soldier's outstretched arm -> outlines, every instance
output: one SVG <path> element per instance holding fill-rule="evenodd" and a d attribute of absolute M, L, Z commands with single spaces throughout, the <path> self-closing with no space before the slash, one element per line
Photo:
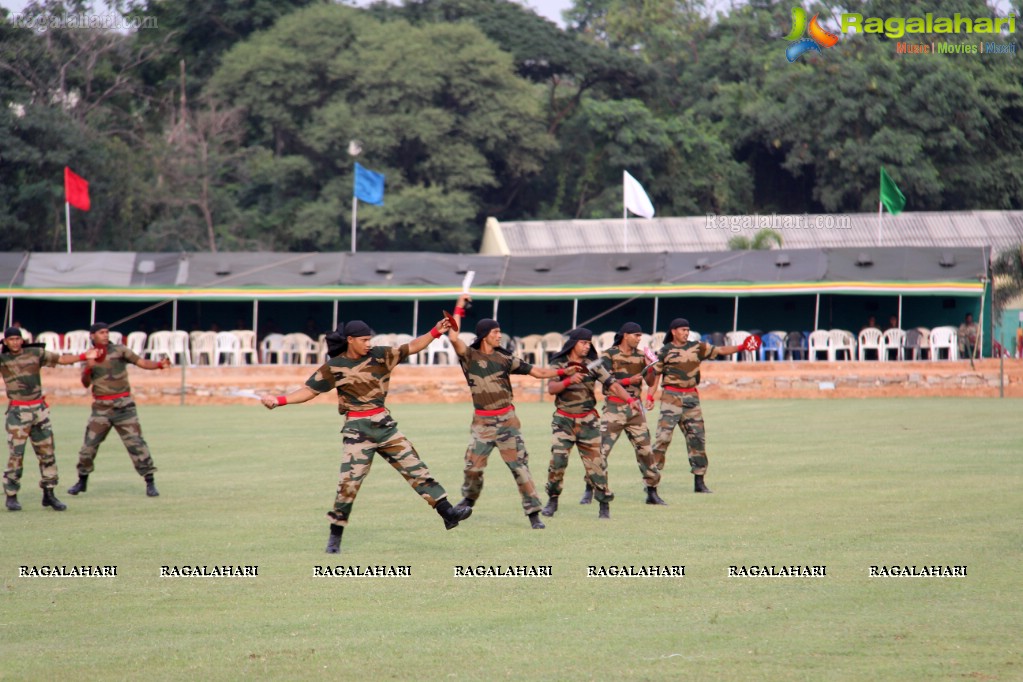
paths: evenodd
<path fill-rule="evenodd" d="M 418 353 L 427 348 L 432 341 L 438 338 L 451 329 L 451 325 L 446 319 L 442 319 L 428 332 L 409 342 L 409 354 L 412 355 Z"/>
<path fill-rule="evenodd" d="M 61 354 L 58 360 L 58 364 L 63 365 L 67 365 L 90 360 L 95 360 L 98 355 L 98 350 L 95 348 L 90 348 L 89 350 L 79 355 L 67 354 Z"/>
<path fill-rule="evenodd" d="M 303 403 L 313 399 L 319 394 L 307 387 L 302 387 L 288 394 L 284 395 L 275 396 L 267 394 L 260 397 L 262 404 L 266 407 L 271 410 L 284 405 Z"/>

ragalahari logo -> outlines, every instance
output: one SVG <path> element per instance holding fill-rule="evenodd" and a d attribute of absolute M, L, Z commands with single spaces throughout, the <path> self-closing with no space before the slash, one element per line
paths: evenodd
<path fill-rule="evenodd" d="M 792 43 L 786 50 L 786 57 L 790 63 L 806 52 L 811 50 L 821 53 L 823 48 L 831 48 L 839 41 L 839 37 L 823 29 L 818 22 L 819 14 L 815 14 L 811 20 L 807 23 L 807 11 L 801 7 L 794 7 L 792 11 L 793 25 L 791 32 L 784 38 Z M 804 31 L 809 37 L 803 38 Z"/>

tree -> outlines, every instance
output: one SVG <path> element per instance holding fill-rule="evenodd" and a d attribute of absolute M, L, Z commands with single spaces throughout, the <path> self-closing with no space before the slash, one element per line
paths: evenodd
<path fill-rule="evenodd" d="M 387 177 L 384 209 L 369 207 L 360 212 L 360 224 L 375 248 L 430 250 L 470 250 L 486 215 L 503 208 L 512 200 L 517 182 L 539 171 L 553 142 L 546 132 L 537 97 L 529 85 L 515 76 L 510 58 L 473 27 L 465 24 L 412 26 L 403 21 L 380 22 L 355 9 L 331 6 L 310 8 L 285 17 L 275 27 L 228 52 L 209 86 L 246 112 L 250 138 L 280 158 L 299 156 L 308 162 L 310 185 L 303 190 L 308 199 L 295 214 L 276 227 L 289 248 L 338 248 L 347 245 L 347 214 L 352 188 L 352 162 L 346 151 L 349 140 L 360 139 L 364 152 L 359 161 Z"/>
<path fill-rule="evenodd" d="M 777 231 L 769 228 L 765 229 L 757 230 L 755 235 L 751 238 L 744 235 L 735 235 L 728 239 L 727 245 L 730 250 L 770 250 L 773 243 L 780 247 L 782 246 L 782 235 Z"/>

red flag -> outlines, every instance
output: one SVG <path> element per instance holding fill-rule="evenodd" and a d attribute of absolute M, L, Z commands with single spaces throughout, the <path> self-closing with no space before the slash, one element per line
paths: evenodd
<path fill-rule="evenodd" d="M 65 167 L 65 190 L 67 203 L 76 208 L 86 211 L 90 210 L 90 200 L 88 190 L 88 182 L 83 178 L 72 171 L 69 167 Z"/>

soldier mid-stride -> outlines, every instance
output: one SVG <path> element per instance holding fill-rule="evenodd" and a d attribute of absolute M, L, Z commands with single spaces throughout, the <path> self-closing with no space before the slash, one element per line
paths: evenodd
<path fill-rule="evenodd" d="M 513 395 L 510 374 L 528 375 L 537 378 L 564 378 L 579 372 L 578 366 L 559 369 L 535 367 L 516 358 L 501 346 L 501 331 L 496 319 L 481 319 L 476 326 L 476 340 L 468 347 L 461 341 L 453 327 L 449 334 L 471 393 L 474 409 L 470 442 L 465 455 L 465 460 L 462 504 L 472 507 L 480 496 L 484 481 L 484 473 L 490 454 L 495 447 L 515 478 L 522 500 L 522 506 L 533 529 L 542 529 L 546 526 L 539 518 L 541 506 L 528 465 L 528 454 L 520 431 L 521 425 L 512 403 Z M 453 315 L 460 325 L 465 313 L 464 305 L 471 299 L 464 293 L 458 301 Z"/>
<path fill-rule="evenodd" d="M 614 338 L 613 344 L 601 357 L 607 370 L 625 389 L 631 400 L 627 401 L 614 396 L 607 396 L 601 421 L 602 441 L 602 455 L 606 461 L 621 434 L 625 432 L 635 451 L 636 459 L 644 482 L 647 495 L 646 504 L 666 505 L 658 494 L 657 487 L 660 481 L 660 472 L 654 461 L 646 415 L 640 404 L 646 358 L 638 349 L 643 330 L 637 323 L 629 322 L 624 324 Z M 592 490 L 588 484 L 581 503 L 591 502 Z M 647 409 L 652 408 L 653 402 L 652 396 L 647 396 Z"/>
<path fill-rule="evenodd" d="M 41 345 L 26 344 L 19 327 L 10 327 L 4 331 L 3 347 L 0 353 L 0 372 L 3 378 L 9 403 L 6 415 L 6 429 L 10 456 L 3 478 L 6 508 L 10 511 L 20 511 L 22 508 L 17 498 L 23 471 L 23 461 L 27 443 L 30 439 L 40 467 L 40 486 L 43 491 L 42 506 L 48 506 L 57 511 L 63 511 L 67 508 L 54 494 L 53 489 L 58 483 L 58 473 L 55 456 L 55 447 L 48 407 L 42 392 L 41 367 L 72 364 L 96 355 L 95 349 L 80 355 L 58 354 L 44 350 Z"/>
<path fill-rule="evenodd" d="M 677 318 L 669 325 L 669 336 L 657 355 L 657 362 L 651 366 L 648 375 L 651 396 L 655 393 L 663 376 L 660 414 L 653 451 L 658 469 L 663 471 L 666 461 L 666 453 L 677 425 L 685 436 L 691 470 L 694 475 L 694 492 L 699 493 L 712 493 L 703 480 L 708 466 L 704 423 L 697 386 L 700 382 L 700 365 L 702 361 L 733 354 L 742 351 L 753 351 L 759 348 L 760 338 L 750 335 L 742 345 L 714 346 L 705 342 L 689 341 L 689 321 L 683 318 Z"/>
<path fill-rule="evenodd" d="M 609 504 L 615 496 L 608 485 L 606 461 L 601 454 L 600 418 L 596 409 L 595 382 L 600 381 L 604 390 L 627 402 L 633 400 L 598 360 L 596 352 L 592 345 L 592 332 L 584 327 L 570 330 L 561 350 L 551 357 L 552 367 L 566 369 L 570 366 L 579 367 L 582 371 L 564 379 L 550 379 L 547 392 L 555 396 L 555 412 L 552 418 L 552 444 L 547 486 L 548 501 L 541 514 L 548 517 L 553 516 L 557 510 L 570 450 L 575 445 L 583 463 L 587 484 L 595 491 L 599 506 L 598 518 L 610 519 Z"/>
<path fill-rule="evenodd" d="M 336 390 L 339 402 L 339 412 L 347 417 L 343 430 L 343 454 L 334 508 L 327 513 L 330 529 L 326 553 L 335 554 L 340 552 L 341 539 L 358 492 L 369 472 L 375 454 L 379 453 L 442 518 L 447 529 L 452 529 L 471 515 L 473 509 L 460 505 L 452 506 L 443 487 L 435 480 L 409 440 L 400 431 L 384 404 L 389 388 L 391 372 L 401 361 L 421 351 L 448 329 L 449 323 L 443 319 L 430 332 L 397 347 L 371 346 L 372 329 L 362 321 L 354 320 L 327 334 L 329 360 L 310 376 L 304 387 L 284 396 L 261 396 L 262 404 L 270 409 L 289 404 L 304 403 L 327 391 Z"/>
<path fill-rule="evenodd" d="M 92 411 L 88 421 L 77 467 L 79 478 L 76 484 L 67 490 L 70 495 L 86 493 L 89 476 L 94 470 L 94 462 L 100 445 L 106 438 L 111 428 L 116 430 L 127 450 L 137 473 L 145 479 L 147 496 L 154 497 L 160 495 L 153 480 L 156 469 L 147 444 L 143 437 L 128 378 L 127 365 L 132 364 L 147 370 L 165 369 L 172 364 L 167 357 L 157 361 L 141 358 L 125 345 L 109 343 L 109 324 L 98 322 L 90 326 L 90 338 L 97 353 L 96 357 L 88 360 L 82 374 L 82 384 L 91 390 L 93 396 Z"/>

